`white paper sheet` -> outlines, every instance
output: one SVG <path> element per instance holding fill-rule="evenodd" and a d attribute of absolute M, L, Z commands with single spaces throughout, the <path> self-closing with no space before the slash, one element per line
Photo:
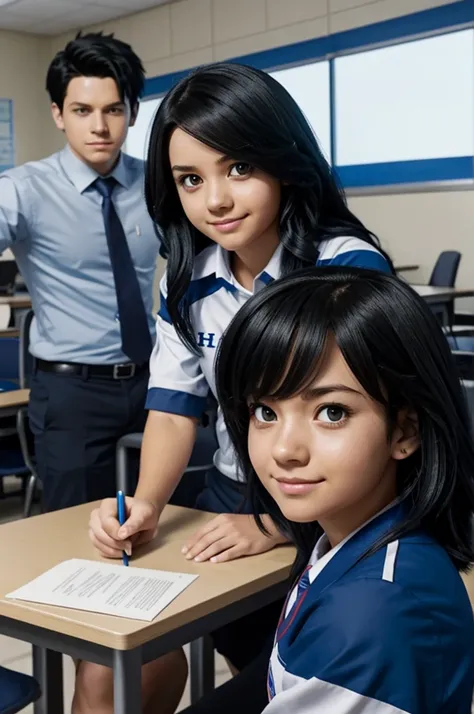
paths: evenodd
<path fill-rule="evenodd" d="M 151 621 L 199 576 L 194 575 L 138 568 L 78 559 L 72 559 L 59 564 L 32 581 L 6 596 L 8 598 L 93 612 L 140 620 Z"/>

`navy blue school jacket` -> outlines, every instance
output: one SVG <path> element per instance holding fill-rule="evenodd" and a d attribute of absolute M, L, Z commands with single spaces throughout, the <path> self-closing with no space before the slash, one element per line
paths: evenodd
<path fill-rule="evenodd" d="M 305 572 L 289 597 L 278 628 L 268 674 L 269 703 L 263 714 L 470 714 L 474 683 L 474 623 L 472 609 L 462 580 L 444 549 L 431 537 L 420 530 L 388 544 L 369 557 L 360 559 L 367 549 L 403 517 L 403 505 L 397 504 L 388 508 L 330 551 L 325 535 L 319 540 Z"/>

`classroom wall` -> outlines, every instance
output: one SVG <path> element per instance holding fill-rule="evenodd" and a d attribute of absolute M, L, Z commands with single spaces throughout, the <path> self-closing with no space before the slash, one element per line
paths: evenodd
<path fill-rule="evenodd" d="M 27 161 L 42 158 L 56 139 L 48 122 L 49 112 L 47 96 L 44 90 L 45 74 L 50 56 L 50 38 L 41 38 L 31 35 L 0 30 L 0 97 L 13 100 L 15 144 L 15 158 L 17 165 Z M 9 250 L 0 255 L 0 260 L 8 260 L 13 258 Z"/>
<path fill-rule="evenodd" d="M 411 282 L 423 283 L 428 281 L 435 261 L 442 250 L 459 250 L 462 255 L 457 281 L 457 287 L 473 287 L 474 281 L 474 190 L 453 191 L 349 197 L 350 207 L 381 240 L 383 244 L 391 253 L 396 263 L 419 264 L 422 268 L 416 273 L 407 273 L 403 275 Z M 474 309 L 474 299 L 459 300 L 459 309 Z"/>
<path fill-rule="evenodd" d="M 50 38 L 42 38 L 31 35 L 0 30 L 0 97 L 13 99 L 16 163 L 20 164 L 26 161 L 42 158 L 56 140 L 50 119 L 48 99 L 44 88 L 46 71 L 50 58 Z"/>

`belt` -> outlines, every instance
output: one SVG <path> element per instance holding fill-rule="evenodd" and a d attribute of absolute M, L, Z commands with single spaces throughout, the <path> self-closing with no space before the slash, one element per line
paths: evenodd
<path fill-rule="evenodd" d="M 36 359 L 36 368 L 41 371 L 65 375 L 79 375 L 86 379 L 88 378 L 95 377 L 115 380 L 130 379 L 144 372 L 148 369 L 148 364 L 138 365 L 133 363 L 129 363 L 110 365 L 90 365 L 74 363 L 67 363 L 46 361 L 41 359 Z"/>

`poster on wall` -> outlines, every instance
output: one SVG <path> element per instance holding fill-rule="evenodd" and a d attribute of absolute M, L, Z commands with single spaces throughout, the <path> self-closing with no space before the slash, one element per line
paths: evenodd
<path fill-rule="evenodd" d="M 13 118 L 13 101 L 10 99 L 4 99 L 0 98 L 0 173 L 14 166 L 15 162 Z"/>

